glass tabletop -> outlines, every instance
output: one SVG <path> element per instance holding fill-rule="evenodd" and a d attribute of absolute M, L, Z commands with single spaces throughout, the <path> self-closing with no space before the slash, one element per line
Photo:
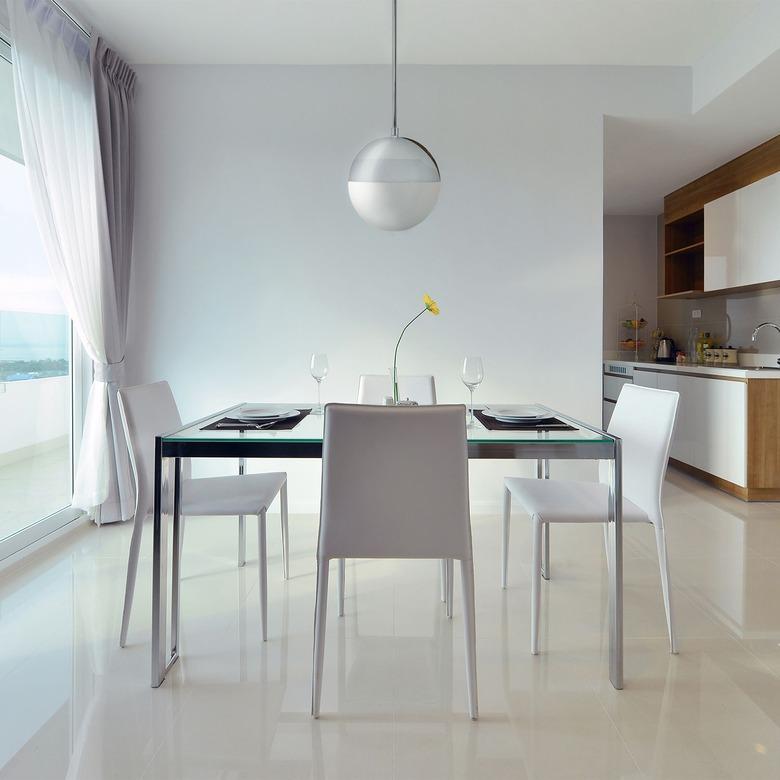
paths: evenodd
<path fill-rule="evenodd" d="M 320 443 L 323 438 L 324 415 L 309 414 L 292 430 L 247 430 L 221 429 L 203 430 L 208 426 L 250 404 L 241 403 L 184 426 L 178 430 L 167 434 L 162 437 L 165 442 L 214 442 L 263 441 L 282 443 Z M 485 443 L 495 442 L 510 443 L 557 442 L 583 444 L 602 444 L 613 440 L 605 433 L 540 404 L 539 407 L 549 410 L 551 415 L 569 424 L 574 430 L 560 430 L 540 431 L 535 429 L 513 430 L 489 430 L 476 419 L 474 426 L 466 428 L 468 442 Z M 291 409 L 311 409 L 311 404 L 290 404 Z"/>

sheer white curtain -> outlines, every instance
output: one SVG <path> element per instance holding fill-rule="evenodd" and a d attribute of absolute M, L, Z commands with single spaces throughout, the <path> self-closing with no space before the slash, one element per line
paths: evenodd
<path fill-rule="evenodd" d="M 99 137 L 89 40 L 47 0 L 8 0 L 13 47 L 14 80 L 24 159 L 33 192 L 37 220 L 42 234 L 54 278 L 87 353 L 95 364 L 94 380 L 89 392 L 81 449 L 75 480 L 73 505 L 96 513 L 99 522 L 110 522 L 131 517 L 134 507 L 126 445 L 116 406 L 116 393 L 122 378 L 125 342 L 124 317 L 120 325 Z"/>

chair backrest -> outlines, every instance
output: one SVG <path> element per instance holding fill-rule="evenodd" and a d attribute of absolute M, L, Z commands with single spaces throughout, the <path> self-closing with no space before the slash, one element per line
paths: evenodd
<path fill-rule="evenodd" d="M 182 425 L 181 418 L 168 382 L 161 381 L 155 383 L 122 388 L 118 391 L 119 407 L 130 455 L 136 487 L 136 517 L 141 520 L 151 511 L 153 503 L 154 477 L 154 441 L 156 436 L 173 430 Z"/>
<path fill-rule="evenodd" d="M 661 521 L 661 497 L 678 407 L 679 393 L 627 384 L 621 390 L 607 431 L 622 439 L 623 495 L 642 509 L 652 518 Z"/>
<path fill-rule="evenodd" d="M 344 404 L 327 404 L 325 411 L 320 521 L 318 554 L 319 558 L 471 558 L 471 533 L 469 507 L 467 450 L 464 405 L 450 405 L 419 407 L 384 407 Z"/>
<path fill-rule="evenodd" d="M 420 405 L 436 405 L 435 381 L 433 375 L 410 375 L 398 377 L 399 395 L 402 400 L 408 399 L 416 402 Z M 391 377 L 388 373 L 381 375 L 361 375 L 359 380 L 358 397 L 357 404 L 383 405 L 384 398 L 393 394 Z"/>

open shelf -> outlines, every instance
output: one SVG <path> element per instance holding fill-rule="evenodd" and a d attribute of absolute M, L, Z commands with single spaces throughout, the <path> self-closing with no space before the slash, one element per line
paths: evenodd
<path fill-rule="evenodd" d="M 664 235 L 664 286 L 665 296 L 690 297 L 692 293 L 703 291 L 704 283 L 704 210 L 700 209 L 666 224 Z"/>
<path fill-rule="evenodd" d="M 687 252 L 691 252 L 695 250 L 703 249 L 705 241 L 701 240 L 686 246 L 675 249 L 665 252 L 665 256 L 670 256 Z"/>
<path fill-rule="evenodd" d="M 675 220 L 665 224 L 665 252 L 669 253 L 688 246 L 704 242 L 704 210 L 700 209 Z"/>

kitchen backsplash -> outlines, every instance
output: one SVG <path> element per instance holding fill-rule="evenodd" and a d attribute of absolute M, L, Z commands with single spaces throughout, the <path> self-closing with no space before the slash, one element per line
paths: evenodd
<path fill-rule="evenodd" d="M 766 321 L 780 322 L 780 290 L 769 290 L 743 297 L 720 296 L 695 300 L 659 300 L 658 305 L 658 326 L 668 336 L 673 339 L 677 348 L 687 352 L 691 329 L 695 326 L 700 332 L 709 331 L 713 336 L 713 344 L 725 346 L 731 345 L 747 352 L 780 353 L 780 334 L 772 330 L 761 331 L 757 344 L 751 343 L 751 335 L 757 324 Z M 701 311 L 701 319 L 692 319 L 692 312 L 697 309 Z"/>

